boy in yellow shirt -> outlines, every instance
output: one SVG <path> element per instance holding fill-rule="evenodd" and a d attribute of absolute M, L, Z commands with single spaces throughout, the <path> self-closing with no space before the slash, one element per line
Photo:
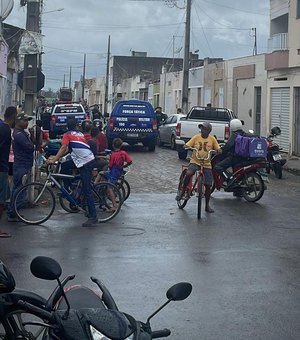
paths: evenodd
<path fill-rule="evenodd" d="M 213 180 L 213 177 L 211 169 L 211 161 L 209 160 L 202 161 L 197 158 L 195 152 L 193 152 L 191 160 L 185 175 L 182 191 L 176 196 L 176 200 L 180 200 L 183 196 L 190 179 L 195 173 L 196 171 L 200 169 L 200 164 L 203 163 L 204 171 L 205 201 L 205 211 L 209 213 L 213 213 L 214 211 L 209 204 L 211 193 L 211 188 Z M 184 146 L 186 148 L 196 148 L 198 151 L 198 158 L 207 158 L 209 150 L 216 150 L 217 152 L 221 152 L 221 149 L 215 137 L 209 134 L 212 129 L 212 125 L 207 122 L 202 123 L 204 124 L 199 124 L 200 133 L 192 137 Z"/>

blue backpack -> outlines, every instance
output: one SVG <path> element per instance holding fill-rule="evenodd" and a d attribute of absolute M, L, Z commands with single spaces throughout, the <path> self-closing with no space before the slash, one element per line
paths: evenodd
<path fill-rule="evenodd" d="M 267 150 L 268 144 L 266 138 L 262 137 L 253 137 L 245 136 L 238 134 L 235 139 L 235 155 L 242 157 L 249 158 L 255 158 L 259 157 L 266 158 L 267 154 Z"/>

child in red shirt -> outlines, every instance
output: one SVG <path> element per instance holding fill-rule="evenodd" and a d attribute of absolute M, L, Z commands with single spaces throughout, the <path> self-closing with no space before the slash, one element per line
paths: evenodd
<path fill-rule="evenodd" d="M 132 159 L 126 151 L 122 150 L 121 149 L 123 142 L 120 138 L 115 138 L 112 143 L 113 149 L 114 150 L 110 158 L 109 163 L 109 171 L 107 175 L 108 175 L 109 180 L 111 183 L 115 183 L 120 177 L 123 173 L 123 168 L 124 168 L 132 164 Z"/>

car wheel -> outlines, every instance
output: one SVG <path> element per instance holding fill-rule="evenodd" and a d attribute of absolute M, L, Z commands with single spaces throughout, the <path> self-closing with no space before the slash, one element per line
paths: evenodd
<path fill-rule="evenodd" d="M 175 136 L 173 134 L 171 137 L 171 143 L 170 141 L 171 148 L 172 150 L 176 150 Z"/>
<path fill-rule="evenodd" d="M 154 152 L 155 150 L 155 144 L 150 144 L 148 145 L 148 149 L 150 152 Z"/>

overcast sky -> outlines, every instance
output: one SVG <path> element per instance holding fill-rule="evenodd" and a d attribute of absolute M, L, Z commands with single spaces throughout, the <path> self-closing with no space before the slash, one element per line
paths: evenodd
<path fill-rule="evenodd" d="M 72 82 L 80 79 L 83 67 L 83 54 L 87 53 L 86 77 L 90 78 L 106 74 L 105 70 L 108 36 L 111 35 L 111 55 L 130 55 L 132 51 L 146 51 L 148 56 L 159 57 L 172 57 L 175 50 L 175 57 L 183 57 L 185 10 L 181 8 L 186 4 L 184 0 L 177 0 L 177 7 L 171 7 L 172 1 L 147 0 L 44 0 L 44 7 L 42 16 L 43 50 L 43 71 L 46 76 L 46 82 L 45 89 L 51 88 L 55 90 L 63 85 L 64 74 L 68 86 L 70 65 L 72 68 Z M 252 55 L 254 43 L 254 31 L 250 29 L 256 27 L 258 53 L 263 53 L 267 51 L 267 41 L 269 34 L 269 0 L 192 0 L 191 51 L 199 50 L 199 57 L 217 57 L 228 59 Z M 5 22 L 25 29 L 26 13 L 26 7 L 19 7 L 20 0 L 15 0 L 15 5 L 12 12 Z M 64 11 L 54 11 L 63 7 Z"/>

